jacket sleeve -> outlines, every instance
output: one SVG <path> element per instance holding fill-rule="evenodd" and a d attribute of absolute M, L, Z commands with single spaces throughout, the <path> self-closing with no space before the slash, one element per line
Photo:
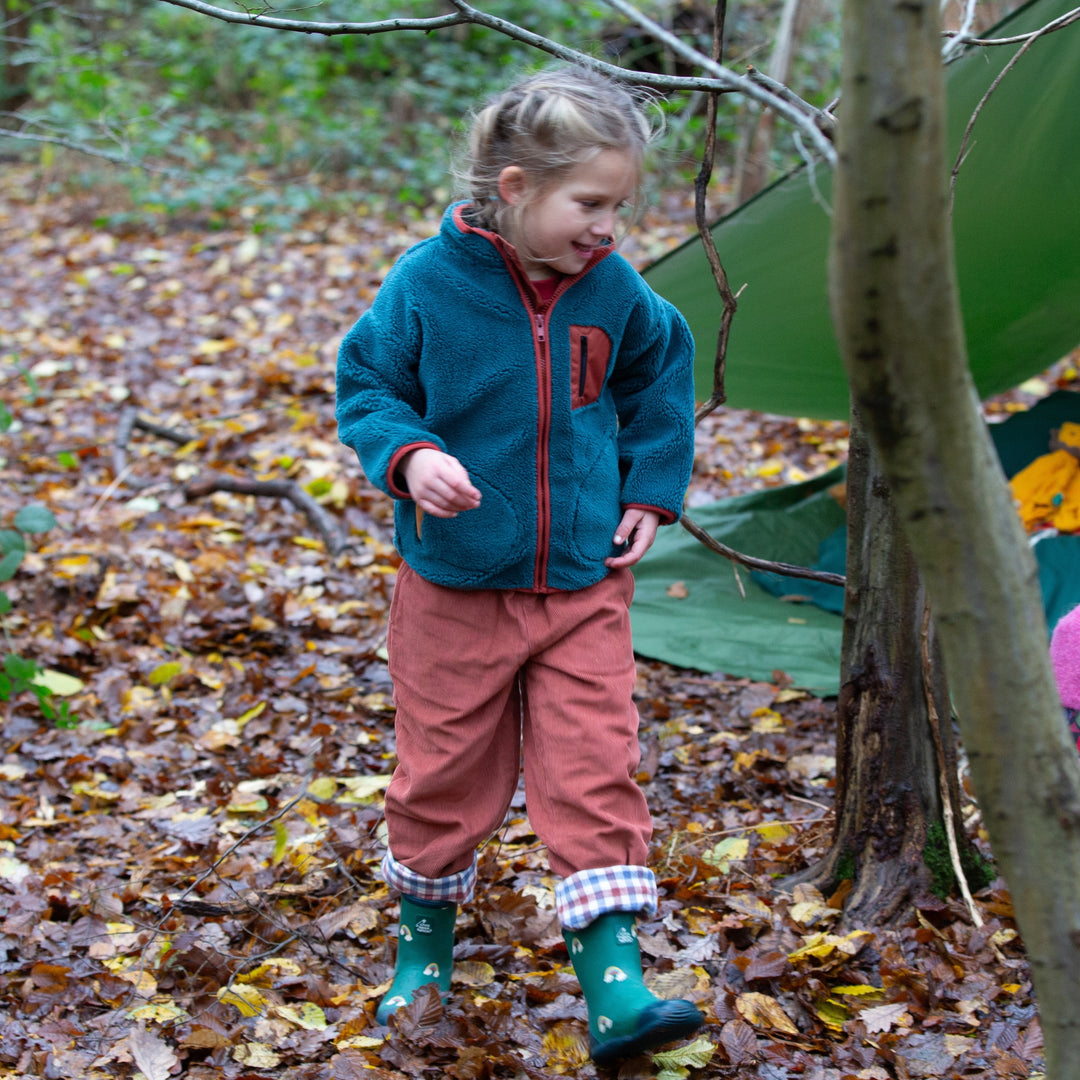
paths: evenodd
<path fill-rule="evenodd" d="M 621 501 L 624 508 L 633 506 L 658 510 L 664 524 L 678 520 L 694 462 L 694 392 L 693 375 L 694 341 L 686 321 L 676 309 L 641 281 L 639 298 L 630 317 L 609 384 L 614 395 L 619 419 L 619 461 L 622 484 Z"/>
<path fill-rule="evenodd" d="M 404 276 L 395 269 L 384 281 L 371 308 L 356 323 L 342 341 L 338 355 L 336 383 L 336 416 L 340 440 L 355 450 L 369 481 L 394 498 L 409 496 L 394 480 L 394 470 L 405 451 L 427 445 L 445 451 L 445 444 L 428 430 L 423 420 L 424 396 L 418 375 L 422 338 L 421 322 L 411 302 Z"/>

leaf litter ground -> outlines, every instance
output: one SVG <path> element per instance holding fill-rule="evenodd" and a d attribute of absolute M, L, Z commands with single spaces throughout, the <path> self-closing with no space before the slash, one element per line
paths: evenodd
<path fill-rule="evenodd" d="M 585 1010 L 558 928 L 544 852 L 526 819 L 521 791 L 501 833 L 482 850 L 478 898 L 460 915 L 452 1000 L 423 992 L 385 1028 L 374 1023 L 374 1007 L 391 977 L 396 903 L 379 880 L 382 794 L 394 764 L 393 710 L 383 651 L 385 616 L 396 570 L 389 506 L 335 439 L 333 392 L 334 349 L 397 255 L 434 222 L 309 221 L 288 235 L 258 236 L 245 227 L 124 234 L 96 226 L 96 196 L 29 199 L 27 174 L 9 178 L 1 200 L 3 370 L 0 398 L 14 418 L 0 459 L 0 528 L 27 502 L 44 502 L 58 518 L 9 584 L 8 647 L 67 677 L 77 727 L 49 726 L 27 694 L 7 705 L 0 762 L 0 1077 L 187 1078 L 620 1077 L 1022 1077 L 1041 1067 L 1041 1040 L 1027 966 L 1002 881 L 976 896 L 984 926 L 972 927 L 963 904 L 927 897 L 893 928 L 841 928 L 838 909 L 808 887 L 785 891 L 781 880 L 824 854 L 831 830 L 834 704 L 768 684 L 639 662 L 643 786 L 653 807 L 660 911 L 640 928 L 649 981 L 660 995 L 692 998 L 708 1018 L 699 1040 L 602 1071 L 587 1061 Z M 815 475 L 845 458 L 845 426 L 723 410 L 701 425 L 691 504 Z M 693 217 L 674 196 L 650 217 L 627 253 L 640 264 L 688 235 Z M 992 406 L 1022 408 L 1044 387 L 1032 385 Z M 304 493 L 300 501 L 263 494 L 253 480 Z M 979 811 L 969 804 L 964 816 L 978 841 Z M 1076 369 L 1064 365 L 1049 377 L 1074 382 Z"/>

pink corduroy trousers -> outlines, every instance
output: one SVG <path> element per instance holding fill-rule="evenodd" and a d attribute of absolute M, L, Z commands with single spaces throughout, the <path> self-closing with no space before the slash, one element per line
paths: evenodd
<path fill-rule="evenodd" d="M 585 869 L 622 865 L 644 865 L 651 833 L 651 817 L 635 775 L 639 764 L 638 713 L 632 698 L 636 675 L 628 610 L 633 591 L 633 575 L 623 568 L 583 591 L 547 594 L 494 590 L 461 591 L 434 585 L 403 564 L 399 573 L 391 608 L 387 646 L 397 712 L 395 724 L 398 762 L 384 802 L 391 852 L 396 860 L 423 877 L 438 878 L 461 872 L 472 864 L 477 847 L 501 828 L 518 783 L 523 758 L 528 821 L 548 850 L 551 871 L 564 877 Z"/>

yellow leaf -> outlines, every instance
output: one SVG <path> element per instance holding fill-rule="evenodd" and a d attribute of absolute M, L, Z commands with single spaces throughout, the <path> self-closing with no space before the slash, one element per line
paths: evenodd
<path fill-rule="evenodd" d="M 295 545 L 314 550 L 323 550 L 325 546 L 323 541 L 313 538 L 297 536 L 292 538 L 292 541 Z"/>
<path fill-rule="evenodd" d="M 832 988 L 831 993 L 849 996 L 855 996 L 878 995 L 884 992 L 881 988 L 863 984 L 837 986 Z"/>
<path fill-rule="evenodd" d="M 754 827 L 764 843 L 771 844 L 781 843 L 796 832 L 792 826 L 779 822 L 769 822 Z"/>
<path fill-rule="evenodd" d="M 229 813 L 239 814 L 260 813 L 266 811 L 269 807 L 268 801 L 263 795 L 235 791 L 230 799 L 227 809 Z"/>
<path fill-rule="evenodd" d="M 54 572 L 57 576 L 65 578 L 72 578 L 96 569 L 96 562 L 92 563 L 91 556 L 87 555 L 65 557 L 56 561 L 53 565 Z"/>
<path fill-rule="evenodd" d="M 235 1047 L 232 1052 L 232 1057 L 238 1062 L 252 1068 L 265 1069 L 272 1069 L 277 1067 L 281 1060 L 280 1056 L 265 1043 L 257 1042 L 249 1042 Z"/>
<path fill-rule="evenodd" d="M 287 976 L 292 977 L 300 977 L 304 971 L 296 961 L 285 958 L 271 958 L 258 966 L 236 977 L 236 982 L 242 984 L 261 983 L 268 986 L 275 977 Z"/>
<path fill-rule="evenodd" d="M 739 995 L 736 1001 L 736 1009 L 747 1022 L 756 1027 L 769 1028 L 793 1035 L 799 1035 L 798 1029 L 786 1014 L 776 999 L 762 993 L 748 992 Z"/>
<path fill-rule="evenodd" d="M 176 661 L 169 661 L 158 666 L 151 672 L 148 678 L 148 682 L 153 686 L 160 686 L 168 683 L 183 673 L 184 669 L 184 665 Z"/>
<path fill-rule="evenodd" d="M 704 1036 L 700 1036 L 692 1042 L 674 1050 L 656 1053 L 652 1057 L 653 1063 L 666 1070 L 697 1069 L 705 1068 L 711 1060 L 716 1048 L 712 1042 Z"/>
<path fill-rule="evenodd" d="M 345 804 L 370 802 L 375 796 L 389 785 L 391 778 L 390 774 L 341 778 L 340 783 L 347 789 L 347 793 L 336 800 L 337 803 Z"/>
<path fill-rule="evenodd" d="M 452 975 L 452 982 L 469 987 L 482 987 L 490 984 L 495 978 L 495 970 L 488 962 L 465 960 L 454 964 Z"/>
<path fill-rule="evenodd" d="M 313 799 L 321 801 L 328 801 L 333 798 L 337 790 L 337 780 L 331 777 L 321 777 L 314 780 L 308 785 L 307 792 Z"/>
<path fill-rule="evenodd" d="M 806 958 L 824 959 L 834 952 L 838 952 L 844 957 L 854 956 L 873 935 L 866 931 L 854 931 L 844 937 L 823 933 L 817 933 L 809 936 L 801 947 L 787 956 L 793 963 Z"/>
<path fill-rule="evenodd" d="M 274 1009 L 275 1014 L 306 1030 L 325 1030 L 329 1025 L 325 1014 L 321 1007 L 311 1002 L 305 1002 L 299 1011 L 289 1006 L 280 1006 Z"/>
<path fill-rule="evenodd" d="M 258 716 L 266 709 L 266 702 L 261 702 L 247 711 L 233 721 L 239 730 L 242 730 L 245 725 Z"/>
<path fill-rule="evenodd" d="M 141 997 L 149 999 L 157 993 L 157 981 L 149 972 L 141 968 L 117 972 L 118 977 L 132 984 L 136 993 Z"/>
<path fill-rule="evenodd" d="M 356 1049 L 373 1049 L 383 1044 L 384 1039 L 377 1037 L 362 1035 L 345 1038 L 334 1042 L 337 1050 Z"/>
<path fill-rule="evenodd" d="M 284 857 L 288 843 L 288 831 L 283 823 L 279 820 L 274 822 L 275 843 L 271 859 L 271 865 L 278 865 Z"/>
<path fill-rule="evenodd" d="M 180 580 L 186 583 L 191 583 L 194 579 L 195 575 L 190 566 L 186 561 L 180 558 L 175 558 L 173 565 L 173 571 Z"/>
<path fill-rule="evenodd" d="M 58 696 L 68 696 L 78 693 L 85 685 L 81 680 L 63 673 L 51 670 L 45 670 L 37 674 L 32 681 L 34 685 L 41 687 Z"/>
<path fill-rule="evenodd" d="M 588 1045 L 583 1027 L 567 1021 L 559 1021 L 543 1036 L 542 1047 L 549 1067 L 555 1072 L 573 1075 L 587 1063 L 590 1058 Z"/>
<path fill-rule="evenodd" d="M 749 841 L 744 837 L 729 837 L 722 840 L 702 855 L 702 860 L 717 867 L 722 874 L 726 874 L 730 868 L 730 862 L 744 859 L 749 853 Z"/>
<path fill-rule="evenodd" d="M 811 926 L 816 923 L 835 919 L 840 915 L 840 911 L 818 900 L 810 900 L 793 904 L 789 910 L 790 917 L 796 922 L 804 926 Z"/>
<path fill-rule="evenodd" d="M 199 355 L 208 356 L 218 355 L 235 347 L 237 342 L 232 337 L 221 339 L 205 339 L 196 347 L 196 351 Z"/>
<path fill-rule="evenodd" d="M 170 1001 L 151 1003 L 132 1009 L 127 1015 L 133 1019 L 163 1024 L 185 1020 L 189 1018 L 188 1014 L 182 1009 Z"/>
<path fill-rule="evenodd" d="M 841 1031 L 845 1022 L 850 1019 L 850 1012 L 841 1004 L 827 999 L 814 1005 L 814 1012 L 827 1027 L 834 1031 Z"/>
<path fill-rule="evenodd" d="M 217 992 L 218 1001 L 232 1005 L 238 1009 L 243 1016 L 250 1017 L 263 1014 L 265 1006 L 265 999 L 259 990 L 255 986 L 244 984 L 238 984 L 233 987 L 221 987 Z"/>

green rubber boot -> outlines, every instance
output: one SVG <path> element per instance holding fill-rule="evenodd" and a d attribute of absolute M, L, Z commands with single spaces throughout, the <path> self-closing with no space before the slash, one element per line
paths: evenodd
<path fill-rule="evenodd" d="M 602 1063 L 629 1056 L 693 1033 L 701 1027 L 704 1017 L 690 1001 L 659 999 L 644 985 L 634 914 L 615 911 L 601 916 L 583 930 L 563 930 L 572 963 L 585 997 L 588 1009 L 591 1056 L 595 1062 Z"/>
<path fill-rule="evenodd" d="M 436 983 L 445 996 L 450 988 L 453 963 L 454 931 L 457 912 L 457 904 L 425 904 L 403 894 L 401 898 L 397 956 L 394 981 L 377 1009 L 376 1018 L 378 1023 L 385 1024 L 391 1013 L 412 1001 L 414 991 L 425 984 Z"/>

